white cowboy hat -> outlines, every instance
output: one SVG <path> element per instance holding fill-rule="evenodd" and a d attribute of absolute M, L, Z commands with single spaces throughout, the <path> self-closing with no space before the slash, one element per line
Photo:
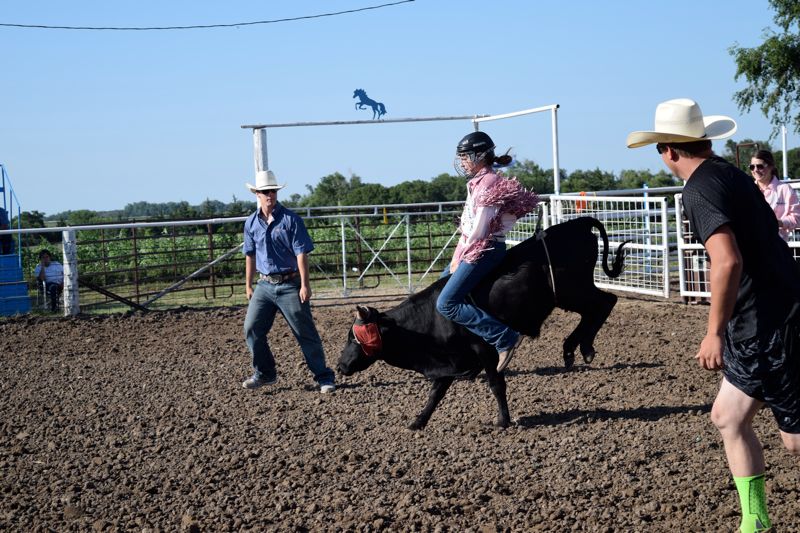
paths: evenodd
<path fill-rule="evenodd" d="M 277 183 L 277 179 L 274 173 L 269 170 L 264 171 L 258 171 L 256 174 L 256 184 L 254 185 L 246 182 L 246 187 L 253 193 L 263 190 L 277 190 L 281 189 L 286 185 L 280 185 Z"/>
<path fill-rule="evenodd" d="M 737 129 L 737 124 L 732 118 L 720 115 L 708 116 L 703 116 L 700 106 L 693 100 L 684 98 L 665 101 L 659 104 L 656 110 L 654 131 L 638 131 L 630 133 L 627 138 L 627 148 L 635 148 L 654 143 L 679 143 L 727 138 L 735 133 Z"/>

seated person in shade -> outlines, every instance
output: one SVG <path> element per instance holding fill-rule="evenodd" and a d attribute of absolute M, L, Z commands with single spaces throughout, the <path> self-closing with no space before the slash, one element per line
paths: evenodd
<path fill-rule="evenodd" d="M 800 226 L 800 202 L 794 189 L 787 183 L 779 181 L 778 174 L 773 155 L 769 150 L 759 150 L 751 159 L 750 169 L 752 176 L 777 218 L 780 236 L 785 240 L 789 240 L 790 232 Z"/>
<path fill-rule="evenodd" d="M 63 267 L 58 261 L 53 261 L 50 251 L 45 249 L 39 252 L 40 263 L 35 268 L 34 274 L 37 280 L 45 283 L 45 290 L 51 311 L 55 312 L 57 308 L 58 300 L 63 289 L 64 280 Z"/>
<path fill-rule="evenodd" d="M 11 234 L 0 235 L 0 255 L 5 255 L 13 253 L 13 239 Z M 6 210 L 0 207 L 0 230 L 6 230 L 10 229 L 10 222 Z"/>

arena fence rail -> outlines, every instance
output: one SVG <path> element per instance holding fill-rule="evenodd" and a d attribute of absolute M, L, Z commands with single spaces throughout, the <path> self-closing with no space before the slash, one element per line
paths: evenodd
<path fill-rule="evenodd" d="M 675 199 L 677 227 L 677 247 L 679 258 L 679 292 L 684 301 L 688 303 L 706 303 L 711 296 L 710 283 L 709 259 L 702 244 L 694 234 L 683 207 L 681 194 L 676 194 Z M 795 230 L 789 233 L 789 239 L 787 243 L 796 261 L 800 263 L 800 230 Z M 800 189 L 800 182 L 789 182 L 794 189 Z"/>
<path fill-rule="evenodd" d="M 161 309 L 189 306 L 246 304 L 243 279 L 244 261 L 240 250 L 244 217 L 91 225 L 62 228 L 23 229 L 23 266 L 30 284 L 40 248 L 60 245 L 69 279 L 65 289 L 64 314 L 116 312 L 132 309 Z M 348 298 L 401 297 L 412 293 L 434 282 L 449 260 L 457 237 L 455 219 L 461 213 L 462 201 L 424 204 L 407 204 L 295 209 L 303 215 L 316 246 L 310 258 L 315 301 Z M 667 297 L 676 272 L 683 277 L 686 265 L 678 260 L 689 248 L 677 218 L 671 216 L 674 187 L 598 193 L 543 196 L 540 210 L 519 220 L 507 237 L 512 244 L 533 236 L 536 229 L 586 215 L 596 217 L 606 225 L 612 249 L 629 240 L 626 272 L 612 283 L 596 269 L 596 284 L 607 289 Z M 679 278 L 684 295 L 684 278 Z"/>

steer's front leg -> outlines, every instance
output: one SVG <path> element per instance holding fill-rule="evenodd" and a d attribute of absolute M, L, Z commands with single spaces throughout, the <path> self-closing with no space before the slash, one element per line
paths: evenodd
<path fill-rule="evenodd" d="M 507 388 L 504 373 L 498 373 L 494 367 L 486 367 L 486 376 L 488 383 L 490 389 L 494 395 L 498 406 L 498 413 L 495 425 L 504 428 L 508 427 L 510 423 L 510 416 L 508 407 L 506 390 Z"/>
<path fill-rule="evenodd" d="M 419 430 L 424 428 L 428 422 L 431 416 L 454 380 L 454 377 L 444 377 L 433 380 L 427 403 L 423 409 L 409 426 L 410 430 Z"/>

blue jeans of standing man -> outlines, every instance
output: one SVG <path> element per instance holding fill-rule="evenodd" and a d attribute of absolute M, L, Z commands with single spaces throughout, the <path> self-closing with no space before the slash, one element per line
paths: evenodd
<path fill-rule="evenodd" d="M 49 307 L 52 312 L 56 311 L 58 307 L 63 289 L 63 284 L 56 283 L 45 281 L 45 300 Z"/>
<path fill-rule="evenodd" d="M 300 303 L 299 292 L 300 283 L 299 277 L 280 284 L 271 284 L 264 280 L 259 281 L 254 288 L 245 319 L 244 326 L 245 337 L 253 358 L 253 367 L 257 377 L 272 381 L 276 376 L 275 360 L 267 340 L 267 335 L 273 324 L 278 310 L 284 316 L 302 351 L 307 365 L 319 385 L 334 384 L 335 378 L 333 371 L 326 366 L 322 343 L 314 323 L 309 302 Z"/>
<path fill-rule="evenodd" d="M 493 269 L 501 262 L 505 255 L 506 247 L 505 243 L 495 242 L 493 248 L 484 252 L 477 262 L 473 263 L 462 261 L 448 280 L 437 300 L 436 307 L 438 312 L 454 322 L 463 326 L 495 347 L 499 353 L 513 347 L 519 337 L 518 333 L 481 309 L 465 301 L 471 290 Z M 449 264 L 441 276 L 445 278 L 449 273 Z"/>

